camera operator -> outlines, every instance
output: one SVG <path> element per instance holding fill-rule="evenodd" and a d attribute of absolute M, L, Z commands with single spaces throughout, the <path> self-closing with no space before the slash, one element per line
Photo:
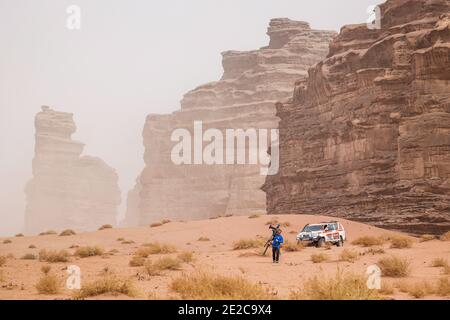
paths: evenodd
<path fill-rule="evenodd" d="M 273 263 L 279 263 L 280 253 L 281 249 L 281 245 L 284 243 L 284 239 L 282 235 L 281 234 L 282 232 L 279 225 L 278 224 L 275 228 L 271 227 L 272 231 L 273 231 L 272 246 L 272 251 Z"/>

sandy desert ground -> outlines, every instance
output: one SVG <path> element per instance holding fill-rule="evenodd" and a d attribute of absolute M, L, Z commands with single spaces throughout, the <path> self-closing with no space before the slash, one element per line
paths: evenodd
<path fill-rule="evenodd" d="M 114 228 L 69 236 L 49 235 L 0 238 L 0 255 L 3 259 L 3 264 L 0 268 L 0 299 L 72 299 L 75 292 L 63 286 L 57 294 L 40 294 L 35 286 L 43 275 L 42 266 L 51 265 L 51 271 L 63 284 L 68 276 L 67 267 L 72 264 L 80 267 L 82 284 L 89 283 L 108 274 L 130 279 L 139 293 L 132 298 L 139 299 L 180 299 L 180 295 L 172 290 L 171 283 L 175 278 L 200 271 L 228 276 L 239 276 L 270 290 L 275 299 L 289 299 L 291 293 L 301 289 L 306 281 L 316 275 L 322 279 L 335 276 L 336 272 L 365 274 L 367 267 L 376 263 L 384 257 L 396 256 L 406 258 L 410 263 L 410 275 L 400 278 L 382 277 L 384 290 L 381 296 L 388 299 L 416 299 L 413 295 L 402 288 L 405 284 L 421 287 L 449 279 L 448 267 L 432 266 L 439 257 L 450 262 L 450 242 L 437 239 L 422 241 L 418 238 L 413 238 L 412 248 L 393 249 L 389 241 L 375 248 L 383 248 L 384 253 L 368 253 L 371 248 L 350 243 L 361 236 L 371 236 L 384 239 L 404 235 L 354 222 L 340 220 L 347 229 L 348 239 L 343 248 L 334 246 L 326 248 L 307 247 L 295 252 L 282 252 L 281 264 L 273 264 L 269 255 L 264 257 L 257 255 L 262 248 L 252 248 L 244 250 L 233 250 L 233 244 L 240 239 L 267 239 L 270 235 L 267 223 L 275 219 L 288 226 L 283 227 L 284 237 L 291 243 L 295 242 L 295 235 L 305 224 L 333 220 L 327 217 L 302 215 L 278 215 L 280 216 L 238 217 L 223 217 L 204 221 L 182 222 L 170 222 L 157 227 L 146 227 L 122 229 Z M 135 254 L 145 243 L 171 244 L 177 249 L 176 253 L 150 255 L 146 260 L 155 261 L 164 256 L 176 257 L 181 252 L 193 252 L 194 261 L 183 262 L 178 270 L 164 270 L 158 275 L 149 276 L 143 266 L 132 267 L 128 264 Z M 39 259 L 39 251 L 44 250 L 66 250 L 70 255 L 67 262 L 48 263 Z M 73 255 L 78 247 L 97 246 L 103 249 L 104 253 L 98 256 L 82 258 Z M 447 295 L 440 293 L 426 293 L 417 295 L 422 299 L 449 299 L 450 291 Z M 341 261 L 340 256 L 344 249 L 358 254 L 355 262 Z M 125 295 L 98 294 L 92 299 L 131 299 Z M 311 255 L 325 253 L 329 259 L 321 263 L 312 263 Z M 37 259 L 30 260 L 22 259 L 26 254 Z M 198 241 L 203 237 L 205 241 Z"/>

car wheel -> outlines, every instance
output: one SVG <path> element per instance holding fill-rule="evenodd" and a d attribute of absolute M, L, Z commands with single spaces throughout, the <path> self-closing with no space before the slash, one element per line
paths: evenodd
<path fill-rule="evenodd" d="M 339 247 L 343 247 L 344 246 L 344 242 L 342 238 L 342 236 L 338 242 L 337 243 L 338 248 Z"/>
<path fill-rule="evenodd" d="M 323 238 L 322 238 L 318 240 L 317 245 L 318 248 L 322 248 L 323 247 L 325 243 L 325 239 Z"/>

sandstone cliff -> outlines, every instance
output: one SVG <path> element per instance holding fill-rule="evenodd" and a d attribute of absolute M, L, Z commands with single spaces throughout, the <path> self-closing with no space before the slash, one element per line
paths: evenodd
<path fill-rule="evenodd" d="M 26 188 L 27 205 L 25 219 L 25 232 L 34 233 L 52 229 L 59 230 L 66 228 L 71 228 L 77 230 L 95 230 L 103 224 L 116 224 L 117 207 L 120 203 L 120 191 L 118 185 L 118 178 L 114 170 L 100 159 L 87 156 L 80 156 L 84 147 L 82 143 L 72 140 L 71 136 L 76 130 L 72 114 L 54 111 L 47 107 L 43 107 L 41 112 L 36 115 L 35 122 L 36 131 L 35 138 L 35 156 L 33 160 L 33 177 Z"/>
<path fill-rule="evenodd" d="M 320 214 L 347 218 L 383 227 L 421 233 L 441 233 L 450 229 L 450 2 L 446 0 L 389 0 L 381 6 L 381 30 L 370 30 L 364 25 L 345 26 L 331 44 L 328 57 L 310 69 L 307 80 L 297 82 L 293 99 L 277 106 L 277 114 L 280 118 L 280 170 L 278 175 L 268 178 L 263 188 L 267 193 L 267 207 L 270 214 L 289 213 Z"/>
<path fill-rule="evenodd" d="M 224 72 L 221 80 L 201 86 L 186 94 L 181 102 L 181 110 L 170 115 L 148 115 L 143 133 L 145 152 L 144 158 L 146 166 L 139 178 L 135 189 L 129 193 L 127 219 L 129 225 L 144 224 L 164 218 L 185 220 L 198 219 L 233 214 L 265 213 L 265 194 L 260 189 L 266 178 L 260 175 L 260 165 L 175 165 L 171 160 L 171 150 L 174 145 L 171 141 L 171 133 L 178 128 L 184 128 L 192 132 L 194 121 L 202 121 L 204 130 L 215 128 L 223 132 L 227 129 L 267 129 L 278 128 L 278 119 L 275 115 L 275 103 L 281 99 L 286 99 L 292 94 L 292 86 L 298 78 L 306 76 L 308 68 L 326 56 L 329 42 L 336 33 L 328 31 L 312 30 L 307 23 L 292 21 L 288 19 L 272 19 L 267 34 L 271 37 L 269 46 L 261 49 L 247 52 L 228 51 L 223 53 L 223 64 Z"/>

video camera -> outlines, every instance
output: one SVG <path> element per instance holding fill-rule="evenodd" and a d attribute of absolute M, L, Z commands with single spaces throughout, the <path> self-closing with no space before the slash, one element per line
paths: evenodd
<path fill-rule="evenodd" d="M 265 255 L 268 249 L 271 245 L 274 238 L 277 234 L 281 233 L 280 224 L 276 224 L 278 225 L 271 225 L 270 224 L 269 229 L 272 230 L 272 237 L 267 241 L 265 245 L 265 249 L 263 253 L 263 255 Z"/>

